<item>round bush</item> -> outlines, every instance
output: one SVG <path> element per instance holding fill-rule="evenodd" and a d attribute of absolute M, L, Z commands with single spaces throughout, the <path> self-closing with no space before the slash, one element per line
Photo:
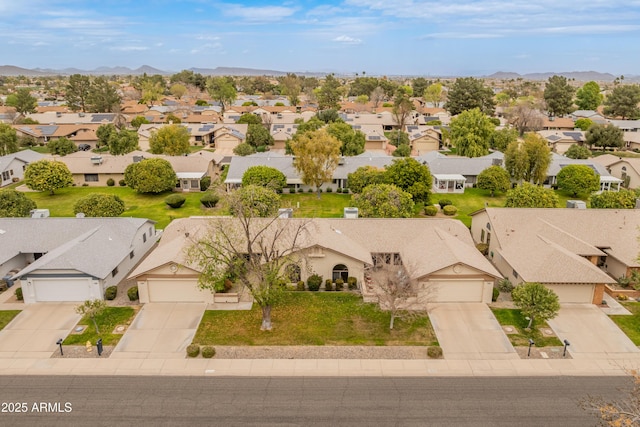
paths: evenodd
<path fill-rule="evenodd" d="M 200 181 L 200 190 L 202 191 L 206 191 L 209 187 L 211 184 L 211 177 L 207 176 L 204 176 Z"/>
<path fill-rule="evenodd" d="M 110 186 L 111 187 L 115 185 L 115 181 L 111 178 L 110 177 L 107 181 L 107 186 Z"/>
<path fill-rule="evenodd" d="M 17 300 L 22 301 L 23 301 L 23 291 L 21 287 L 19 287 L 14 291 L 15 297 L 16 295 Z"/>
<path fill-rule="evenodd" d="M 214 347 L 212 346 L 203 346 L 202 351 L 202 357 L 205 358 L 211 358 L 216 355 L 215 354 L 216 352 Z"/>
<path fill-rule="evenodd" d="M 351 276 L 347 278 L 348 289 L 351 290 L 356 290 L 357 288 L 357 278 Z"/>
<path fill-rule="evenodd" d="M 448 199 L 442 199 L 438 201 L 438 205 L 439 204 L 441 208 L 444 208 L 445 206 L 452 205 L 452 201 Z"/>
<path fill-rule="evenodd" d="M 120 179 L 118 183 L 120 184 L 118 185 L 122 187 L 126 186 L 126 184 L 124 180 L 125 179 Z"/>
<path fill-rule="evenodd" d="M 333 191 L 334 190 L 330 187 L 329 186 L 326 190 L 327 193 L 332 193 Z"/>
<path fill-rule="evenodd" d="M 341 278 L 337 278 L 335 281 L 335 290 L 338 291 L 342 291 L 344 286 L 344 280 Z"/>
<path fill-rule="evenodd" d="M 139 299 L 138 287 L 136 286 L 134 286 L 129 289 L 128 288 L 127 294 L 130 301 L 135 301 Z"/>
<path fill-rule="evenodd" d="M 425 207 L 424 212 L 425 210 L 425 215 L 430 216 L 436 216 L 436 215 L 438 211 L 438 207 L 433 205 L 429 205 Z"/>
<path fill-rule="evenodd" d="M 438 359 L 442 358 L 443 354 L 442 348 L 438 346 L 430 346 L 432 347 L 428 347 L 427 352 L 428 357 L 434 359 Z"/>
<path fill-rule="evenodd" d="M 316 274 L 312 274 L 307 280 L 307 286 L 309 291 L 318 291 L 322 283 L 322 277 Z"/>
<path fill-rule="evenodd" d="M 211 193 L 205 193 L 200 199 L 201 204 L 206 207 L 208 208 L 212 208 L 216 206 L 220 198 L 217 194 Z"/>
<path fill-rule="evenodd" d="M 165 198 L 165 203 L 172 208 L 179 208 L 185 203 L 186 199 L 182 194 L 173 194 Z"/>
<path fill-rule="evenodd" d="M 298 193 L 303 193 L 304 190 L 302 188 L 298 188 Z"/>
<path fill-rule="evenodd" d="M 304 281 L 301 280 L 297 282 L 296 290 L 297 289 L 299 291 L 304 291 L 305 289 L 305 285 Z"/>
<path fill-rule="evenodd" d="M 116 298 L 117 294 L 117 287 L 115 286 L 109 286 L 105 291 L 105 299 L 108 300 L 113 300 Z"/>
<path fill-rule="evenodd" d="M 456 215 L 457 211 L 457 209 L 455 206 L 451 205 L 446 205 L 443 209 L 443 213 L 448 216 L 452 216 Z"/>
<path fill-rule="evenodd" d="M 333 284 L 331 280 L 330 279 L 326 279 L 328 280 L 325 280 L 325 291 L 333 291 Z"/>
<path fill-rule="evenodd" d="M 188 357 L 197 357 L 200 352 L 200 346 L 196 344 L 192 344 L 188 345 L 186 350 Z"/>

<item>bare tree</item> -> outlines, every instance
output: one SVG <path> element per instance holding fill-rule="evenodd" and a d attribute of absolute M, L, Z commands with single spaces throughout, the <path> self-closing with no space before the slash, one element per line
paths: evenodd
<path fill-rule="evenodd" d="M 385 93 L 383 88 L 379 86 L 374 89 L 370 95 L 370 100 L 373 104 L 373 109 L 378 108 L 379 104 L 383 102 L 385 98 Z"/>
<path fill-rule="evenodd" d="M 525 132 L 532 131 L 536 131 L 541 129 L 543 122 L 543 117 L 539 108 L 530 100 L 519 100 L 516 104 L 508 109 L 506 113 L 509 123 L 516 128 L 521 136 L 523 136 Z"/>
<path fill-rule="evenodd" d="M 628 373 L 633 376 L 633 386 L 631 390 L 623 390 L 618 400 L 614 401 L 607 400 L 601 397 L 589 396 L 580 402 L 582 408 L 592 413 L 600 419 L 600 424 L 604 426 L 635 426 L 640 425 L 640 373 L 636 370 L 629 370 Z"/>
<path fill-rule="evenodd" d="M 393 330 L 395 319 L 405 317 L 419 317 L 427 314 L 427 305 L 429 298 L 429 289 L 421 289 L 419 282 L 411 274 L 410 270 L 403 264 L 399 254 L 395 253 L 385 253 L 383 254 L 374 254 L 374 265 L 369 267 L 365 272 L 365 283 L 366 291 L 375 295 L 381 308 L 389 311 L 391 315 L 389 328 Z"/>
<path fill-rule="evenodd" d="M 308 241 L 310 220 L 284 219 L 277 216 L 265 217 L 258 216 L 260 200 L 249 200 L 231 197 L 229 203 L 235 218 L 214 218 L 210 221 L 208 229 L 203 235 L 192 238 L 192 244 L 187 251 L 187 258 L 201 268 L 199 284 L 202 288 L 215 290 L 216 282 L 230 278 L 237 280 L 253 296 L 255 303 L 261 307 L 262 313 L 261 330 L 272 330 L 271 314 L 272 306 L 277 303 L 283 292 L 283 285 L 287 280 L 286 267 L 290 264 L 301 264 L 304 246 Z"/>

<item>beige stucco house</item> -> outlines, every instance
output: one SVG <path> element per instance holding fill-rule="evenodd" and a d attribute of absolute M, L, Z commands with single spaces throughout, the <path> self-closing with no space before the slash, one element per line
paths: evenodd
<path fill-rule="evenodd" d="M 405 131 L 409 136 L 410 143 L 413 151 L 419 156 L 432 151 L 436 151 L 440 149 L 442 137 L 441 133 L 438 128 L 433 126 L 421 125 L 405 125 Z"/>
<path fill-rule="evenodd" d="M 488 256 L 500 273 L 514 284 L 526 282 L 539 282 L 552 289 L 558 294 L 561 302 L 601 304 L 605 284 L 616 283 L 615 278 L 630 275 L 632 271 L 640 269 L 637 257 L 640 252 L 640 244 L 637 237 L 640 220 L 640 210 L 586 209 L 537 209 L 485 208 L 472 214 L 472 235 L 475 242 L 488 244 Z"/>
<path fill-rule="evenodd" d="M 376 295 L 371 282 L 371 269 L 379 268 L 382 263 L 400 259 L 430 302 L 490 302 L 494 283 L 501 275 L 476 249 L 467 228 L 457 220 L 435 218 L 423 219 L 313 219 L 280 218 L 276 223 L 280 227 L 293 227 L 304 221 L 306 230 L 298 251 L 290 259 L 299 275 L 295 279 L 305 280 L 312 274 L 319 274 L 325 279 L 355 277 L 365 301 L 376 301 Z M 214 295 L 208 290 L 202 290 L 198 285 L 200 268 L 187 260 L 186 249 L 207 230 L 211 221 L 223 221 L 225 227 L 234 227 L 238 225 L 234 218 L 216 218 L 192 217 L 172 221 L 166 229 L 158 246 L 130 275 L 137 281 L 141 302 L 164 302 L 173 301 L 214 302 Z"/>
<path fill-rule="evenodd" d="M 622 186 L 628 188 L 633 189 L 640 188 L 640 158 L 622 157 L 607 154 L 605 155 L 596 157 L 594 160 L 606 167 L 611 175 L 622 180 L 623 182 Z"/>

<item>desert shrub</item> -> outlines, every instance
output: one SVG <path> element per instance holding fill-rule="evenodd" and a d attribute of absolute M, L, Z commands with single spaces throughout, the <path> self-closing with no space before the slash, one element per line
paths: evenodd
<path fill-rule="evenodd" d="M 492 300 L 493 302 L 497 301 L 498 298 L 500 294 L 500 290 L 499 289 L 494 287 L 492 291 Z"/>
<path fill-rule="evenodd" d="M 186 199 L 182 194 L 173 194 L 165 198 L 165 203 L 172 208 L 179 208 L 185 203 Z"/>
<path fill-rule="evenodd" d="M 201 204 L 207 208 L 211 208 L 216 206 L 218 202 L 220 197 L 216 194 L 212 193 L 205 193 L 200 199 Z"/>
<path fill-rule="evenodd" d="M 311 291 L 318 291 L 322 283 L 322 277 L 317 274 L 312 274 L 307 280 L 307 286 L 310 292 Z"/>
<path fill-rule="evenodd" d="M 445 206 L 452 205 L 452 201 L 448 199 L 442 199 L 437 202 L 440 206 L 442 210 Z"/>
<path fill-rule="evenodd" d="M 125 179 L 121 179 L 120 181 L 119 179 L 119 186 L 123 187 L 127 185 L 126 184 L 124 180 Z"/>
<path fill-rule="evenodd" d="M 443 209 L 443 213 L 448 216 L 452 216 L 456 215 L 458 209 L 455 206 L 451 205 L 446 205 Z"/>
<path fill-rule="evenodd" d="M 335 281 L 335 290 L 338 291 L 342 291 L 344 286 L 344 280 L 341 278 L 337 278 Z"/>
<path fill-rule="evenodd" d="M 111 178 L 110 177 L 107 181 L 107 186 L 111 187 L 115 185 L 115 181 Z"/>
<path fill-rule="evenodd" d="M 188 345 L 186 350 L 188 358 L 189 357 L 196 357 L 199 355 L 200 351 L 200 346 L 196 344 L 192 344 Z"/>
<path fill-rule="evenodd" d="M 348 288 L 350 290 L 356 290 L 357 288 L 357 279 L 354 277 L 350 276 L 347 280 Z"/>
<path fill-rule="evenodd" d="M 615 280 L 617 280 L 618 285 L 624 288 L 630 287 L 629 286 L 631 282 L 631 279 L 625 276 L 622 276 Z"/>
<path fill-rule="evenodd" d="M 14 291 L 15 297 L 16 295 L 17 300 L 22 301 L 23 301 L 23 291 L 21 287 L 19 287 Z"/>
<path fill-rule="evenodd" d="M 304 281 L 300 280 L 299 282 L 298 280 L 296 287 L 297 291 L 304 291 L 305 289 L 305 285 Z"/>
<path fill-rule="evenodd" d="M 434 205 L 429 205 L 424 208 L 425 215 L 430 216 L 436 216 L 436 215 L 438 211 L 438 207 Z"/>
<path fill-rule="evenodd" d="M 206 191 L 209 187 L 211 183 L 211 177 L 207 176 L 204 176 L 200 181 L 200 190 L 202 191 Z"/>
<path fill-rule="evenodd" d="M 117 287 L 115 286 L 109 286 L 105 291 L 105 295 L 104 295 L 106 300 L 113 300 L 116 298 L 117 294 Z"/>
<path fill-rule="evenodd" d="M 138 287 L 136 286 L 134 286 L 129 289 L 128 288 L 127 294 L 130 301 L 135 301 L 139 299 Z"/>
<path fill-rule="evenodd" d="M 333 291 L 333 284 L 331 280 L 330 279 L 326 279 L 328 280 L 325 280 L 325 291 Z"/>
<path fill-rule="evenodd" d="M 441 347 L 437 346 L 429 346 L 427 350 L 427 354 L 429 358 L 435 359 L 439 359 L 443 357 L 443 352 Z"/>
<path fill-rule="evenodd" d="M 509 281 L 510 280 L 505 278 L 498 281 L 498 288 L 500 292 L 510 293 L 514 288 L 513 284 Z"/>
<path fill-rule="evenodd" d="M 203 359 L 204 358 L 212 358 L 216 353 L 215 348 L 212 346 L 203 346 L 201 351 Z"/>

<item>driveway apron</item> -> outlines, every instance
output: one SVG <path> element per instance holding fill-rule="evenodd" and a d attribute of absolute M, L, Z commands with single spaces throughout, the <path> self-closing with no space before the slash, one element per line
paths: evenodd
<path fill-rule="evenodd" d="M 573 358 L 620 358 L 640 355 L 640 350 L 633 343 L 601 309 L 591 304 L 562 304 L 561 308 L 557 317 L 547 322 L 561 341 L 567 340 L 570 344 L 567 349 Z"/>
<path fill-rule="evenodd" d="M 0 332 L 0 358 L 49 358 L 58 347 L 56 342 L 67 337 L 82 316 L 74 311 L 76 304 L 62 303 L 37 303 L 25 305 L 23 310 Z"/>
<path fill-rule="evenodd" d="M 115 358 L 184 358 L 186 354 L 186 347 L 191 343 L 206 308 L 206 304 L 202 303 L 147 303 L 140 311 L 114 350 L 110 357 Z"/>
<path fill-rule="evenodd" d="M 501 359 L 519 359 L 518 355 L 493 314 L 485 303 L 437 303 L 430 305 L 429 316 L 440 345 L 442 347 L 445 359 L 455 359 L 459 360 L 474 359 L 494 360 Z"/>

